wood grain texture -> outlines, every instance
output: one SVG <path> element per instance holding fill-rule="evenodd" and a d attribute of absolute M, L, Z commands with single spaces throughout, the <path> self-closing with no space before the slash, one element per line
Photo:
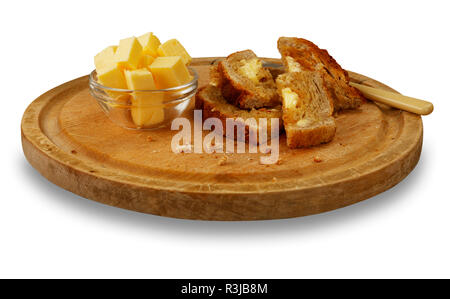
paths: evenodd
<path fill-rule="evenodd" d="M 171 138 L 176 132 L 166 128 L 154 131 L 136 131 L 120 128 L 110 122 L 88 91 L 88 76 L 65 83 L 47 92 L 31 103 L 24 113 L 22 121 L 22 141 L 24 153 L 30 164 L 51 182 L 81 196 L 109 205 L 151 214 L 180 218 L 211 220 L 248 220 L 289 218 L 319 213 L 343 207 L 371 197 L 392 187 L 409 174 L 418 162 L 421 151 L 423 131 L 421 116 L 368 102 L 359 109 L 342 113 L 336 117 L 337 131 L 333 142 L 309 149 L 288 149 L 284 137 L 280 137 L 280 152 L 281 164 L 259 165 L 260 154 L 228 154 L 225 165 L 218 165 L 224 154 L 174 154 L 170 147 Z M 216 58 L 196 58 L 192 64 L 198 70 L 200 86 L 208 83 L 209 66 Z M 349 72 L 353 82 L 393 91 L 379 82 L 358 74 Z M 279 62 L 275 58 L 266 61 Z"/>

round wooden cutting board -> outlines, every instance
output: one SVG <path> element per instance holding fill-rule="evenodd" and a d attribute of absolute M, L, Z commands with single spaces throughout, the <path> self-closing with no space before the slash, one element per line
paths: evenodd
<path fill-rule="evenodd" d="M 213 220 L 241 220 L 274 219 L 303 216 L 327 211 L 343 207 L 371 197 L 392 187 L 408 175 L 416 165 L 420 157 L 423 132 L 421 117 L 410 113 L 377 105 L 372 102 L 364 103 L 360 109 L 341 113 L 336 117 L 337 131 L 334 140 L 327 144 L 307 149 L 290 149 L 286 147 L 284 136 L 280 138 L 280 163 L 271 165 L 261 165 L 258 158 L 263 154 L 202 154 L 188 153 L 176 154 L 171 151 L 171 138 L 177 132 L 166 128 L 153 131 L 140 131 L 124 129 L 115 125 L 109 120 L 89 93 L 87 75 L 54 88 L 33 101 L 25 111 L 22 121 L 22 142 L 25 155 L 31 165 L 50 181 L 78 195 L 113 206 L 152 214 L 179 218 Z M 209 65 L 218 58 L 199 58 L 193 60 L 192 66 L 198 71 L 200 87 L 208 83 Z M 380 88 L 392 89 L 372 79 L 350 72 L 352 81 Z M 264 59 L 270 62 L 279 62 L 275 59 Z"/>

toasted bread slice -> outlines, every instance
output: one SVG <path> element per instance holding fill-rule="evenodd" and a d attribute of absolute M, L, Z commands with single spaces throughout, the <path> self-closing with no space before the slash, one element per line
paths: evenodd
<path fill-rule="evenodd" d="M 218 87 L 211 85 L 207 85 L 199 90 L 196 95 L 196 109 L 202 109 L 204 119 L 214 117 L 216 118 L 221 119 L 225 135 L 226 121 L 227 117 L 236 120 L 240 119 L 244 122 L 253 117 L 259 125 L 261 118 L 267 118 L 267 137 L 271 139 L 271 118 L 275 118 L 279 119 L 280 131 L 282 128 L 282 121 L 281 117 L 282 115 L 281 106 L 270 108 L 264 108 L 247 110 L 239 108 L 227 102 L 222 95 L 221 91 Z M 259 126 L 253 127 L 245 125 L 245 140 L 248 141 L 248 137 L 251 130 L 254 130 L 257 137 L 259 133 Z M 235 138 L 237 137 L 235 133 Z"/>
<path fill-rule="evenodd" d="M 278 40 L 278 48 L 282 56 L 283 62 L 289 72 L 310 71 L 319 71 L 323 73 L 325 86 L 331 94 L 334 102 L 334 108 L 336 112 L 343 109 L 353 109 L 358 107 L 364 99 L 361 93 L 356 89 L 349 85 L 349 80 L 348 73 L 329 55 L 327 51 L 318 47 L 313 43 L 305 39 L 290 37 L 280 37 Z"/>
<path fill-rule="evenodd" d="M 262 62 L 251 50 L 247 50 L 234 53 L 218 63 L 218 70 L 221 76 L 220 87 L 224 98 L 230 103 L 243 109 L 248 109 L 266 107 L 273 107 L 279 105 L 280 101 L 277 91 L 275 82 L 269 70 L 263 67 Z"/>
<path fill-rule="evenodd" d="M 335 134 L 336 128 L 335 121 L 332 115 L 333 111 L 333 102 L 328 92 L 327 88 L 324 88 L 324 81 L 323 74 L 319 72 L 292 72 L 279 75 L 276 83 L 283 102 L 282 107 L 283 112 L 282 117 L 287 138 L 287 144 L 290 148 L 305 147 L 312 146 L 331 141 Z"/>
<path fill-rule="evenodd" d="M 211 85 L 219 87 L 223 84 L 223 78 L 218 68 L 218 63 L 210 66 L 210 72 L 209 76 Z M 264 67 L 269 71 L 272 76 L 273 80 L 275 81 L 278 76 L 284 73 L 285 73 L 285 71 L 284 67 L 278 67 L 266 66 L 268 67 Z M 279 101 L 278 105 L 281 104 Z"/>
<path fill-rule="evenodd" d="M 210 80 L 209 84 L 220 88 L 223 83 L 223 77 L 218 68 L 218 64 L 215 64 L 210 66 L 209 78 Z"/>

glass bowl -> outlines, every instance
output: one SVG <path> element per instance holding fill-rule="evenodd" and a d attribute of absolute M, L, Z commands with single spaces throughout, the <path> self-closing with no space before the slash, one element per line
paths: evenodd
<path fill-rule="evenodd" d="M 183 85 L 171 88 L 155 90 L 134 90 L 120 89 L 108 87 L 101 84 L 97 80 L 97 74 L 95 70 L 89 75 L 89 88 L 91 94 L 111 121 L 120 126 L 126 128 L 140 130 L 149 130 L 164 127 L 171 124 L 172 120 L 178 117 L 185 115 L 195 107 L 194 96 L 197 91 L 198 85 L 198 76 L 194 68 L 188 67 L 189 71 L 193 78 L 191 81 Z"/>

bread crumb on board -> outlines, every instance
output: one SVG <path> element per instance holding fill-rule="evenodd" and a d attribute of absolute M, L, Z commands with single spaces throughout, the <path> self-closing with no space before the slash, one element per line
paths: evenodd
<path fill-rule="evenodd" d="M 207 153 L 212 153 L 214 152 L 219 153 L 223 153 L 223 144 L 219 143 L 220 144 L 216 144 L 214 141 L 214 139 L 211 143 L 206 145 L 206 149 Z"/>
<path fill-rule="evenodd" d="M 192 153 L 193 151 L 193 145 L 191 144 L 184 144 L 182 145 L 177 145 L 175 149 L 174 148 L 174 153 L 178 154 L 183 153 Z"/>
<path fill-rule="evenodd" d="M 322 162 L 322 159 L 320 157 L 316 156 L 315 155 L 313 159 L 314 161 L 314 162 L 318 163 Z"/>
<path fill-rule="evenodd" d="M 228 158 L 225 154 L 224 156 L 222 156 L 218 163 L 219 166 L 224 166 L 227 162 Z"/>

